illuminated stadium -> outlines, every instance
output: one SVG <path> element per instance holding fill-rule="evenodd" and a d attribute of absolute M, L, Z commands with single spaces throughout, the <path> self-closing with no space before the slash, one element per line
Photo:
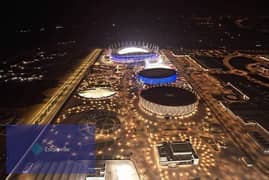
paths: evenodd
<path fill-rule="evenodd" d="M 138 80 L 143 83 L 145 84 L 152 85 L 156 85 L 167 84 L 175 82 L 177 78 L 177 75 L 175 70 L 166 68 L 153 68 L 151 69 L 145 69 L 139 72 L 138 75 Z"/>
<path fill-rule="evenodd" d="M 158 46 L 155 45 L 151 43 L 137 42 L 123 42 L 121 43 L 116 43 L 112 44 L 109 48 L 109 55 L 111 60 L 122 63 L 132 63 L 141 62 L 145 60 L 146 59 L 153 59 L 158 58 Z"/>
<path fill-rule="evenodd" d="M 154 87 L 146 89 L 141 91 L 139 101 L 139 105 L 142 110 L 149 114 L 155 114 L 162 117 L 168 116 L 172 116 L 187 117 L 192 115 L 196 112 L 198 104 L 198 99 L 196 95 L 193 91 L 188 89 L 184 87 L 164 86 L 160 86 L 162 87 Z"/>

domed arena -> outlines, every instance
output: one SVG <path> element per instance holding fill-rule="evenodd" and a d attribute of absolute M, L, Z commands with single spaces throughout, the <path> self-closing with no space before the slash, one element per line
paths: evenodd
<path fill-rule="evenodd" d="M 109 56 L 112 61 L 123 63 L 131 63 L 142 62 L 146 59 L 154 59 L 158 57 L 158 51 L 159 47 L 151 43 L 139 42 L 123 42 L 119 43 L 120 42 L 110 45 L 109 50 Z"/>
<path fill-rule="evenodd" d="M 146 112 L 153 114 L 155 114 L 161 116 L 168 116 L 166 115 L 185 117 L 185 116 L 189 116 L 195 113 L 197 109 L 198 103 L 198 99 L 195 93 L 183 87 L 166 86 L 162 86 L 160 87 L 154 87 L 146 89 L 141 91 L 139 100 L 139 104 L 140 108 Z"/>
<path fill-rule="evenodd" d="M 177 78 L 177 75 L 175 70 L 166 68 L 154 68 L 150 69 L 145 69 L 139 72 L 138 75 L 138 80 L 144 84 L 153 85 L 158 85 L 169 84 L 175 82 Z"/>

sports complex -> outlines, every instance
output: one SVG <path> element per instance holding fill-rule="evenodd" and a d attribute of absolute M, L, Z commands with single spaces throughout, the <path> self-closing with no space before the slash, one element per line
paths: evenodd
<path fill-rule="evenodd" d="M 158 46 L 150 43 L 128 42 L 123 43 L 116 43 L 112 44 L 109 48 L 108 55 L 112 61 L 116 62 L 125 63 L 129 63 L 144 62 L 145 67 L 136 72 L 136 76 L 137 80 L 143 85 L 147 85 L 149 88 L 143 89 L 139 92 L 139 99 L 138 104 L 141 110 L 148 114 L 157 116 L 162 118 L 168 116 L 175 116 L 184 118 L 193 115 L 197 111 L 198 105 L 198 98 L 195 92 L 190 87 L 185 85 L 181 83 L 181 85 L 176 85 L 177 78 L 178 74 L 177 70 L 169 66 L 170 61 L 166 58 L 162 57 L 160 52 Z"/>

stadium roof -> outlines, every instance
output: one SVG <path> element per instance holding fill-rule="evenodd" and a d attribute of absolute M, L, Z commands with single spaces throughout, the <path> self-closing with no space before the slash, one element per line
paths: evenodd
<path fill-rule="evenodd" d="M 171 76 L 176 74 L 176 71 L 172 69 L 164 68 L 153 68 L 151 69 L 145 69 L 139 72 L 139 76 L 140 75 L 144 77 L 153 78 L 162 78 Z"/>
<path fill-rule="evenodd" d="M 115 94 L 115 91 L 111 90 L 110 88 L 102 87 L 97 87 L 89 89 L 79 92 L 78 95 L 85 98 L 92 98 L 94 99 L 107 97 L 111 96 Z"/>
<path fill-rule="evenodd" d="M 149 51 L 145 49 L 137 47 L 128 47 L 126 48 L 120 49 L 118 52 L 118 54 L 122 55 L 122 54 L 137 53 L 148 53 Z"/>
<path fill-rule="evenodd" d="M 169 106 L 183 106 L 192 104 L 196 102 L 198 100 L 197 99 L 196 95 L 189 91 L 178 87 L 171 87 L 164 86 L 160 87 L 155 87 L 144 90 L 141 93 L 141 97 L 153 103 Z"/>

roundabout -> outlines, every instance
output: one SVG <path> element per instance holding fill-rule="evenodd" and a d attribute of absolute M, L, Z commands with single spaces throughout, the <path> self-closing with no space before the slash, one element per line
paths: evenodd
<path fill-rule="evenodd" d="M 96 143 L 100 143 L 110 141 L 117 139 L 121 131 L 121 123 L 118 117 L 117 118 L 117 113 L 113 111 L 103 110 L 102 109 L 98 110 L 97 109 L 93 110 L 88 106 L 84 106 L 83 108 L 75 107 L 73 107 L 67 110 L 67 113 L 62 116 L 58 118 L 58 122 L 65 120 L 66 122 L 74 124 L 74 122 L 80 126 L 81 128 L 80 130 L 81 134 L 87 135 L 87 128 L 94 128 L 95 137 L 95 141 Z"/>

